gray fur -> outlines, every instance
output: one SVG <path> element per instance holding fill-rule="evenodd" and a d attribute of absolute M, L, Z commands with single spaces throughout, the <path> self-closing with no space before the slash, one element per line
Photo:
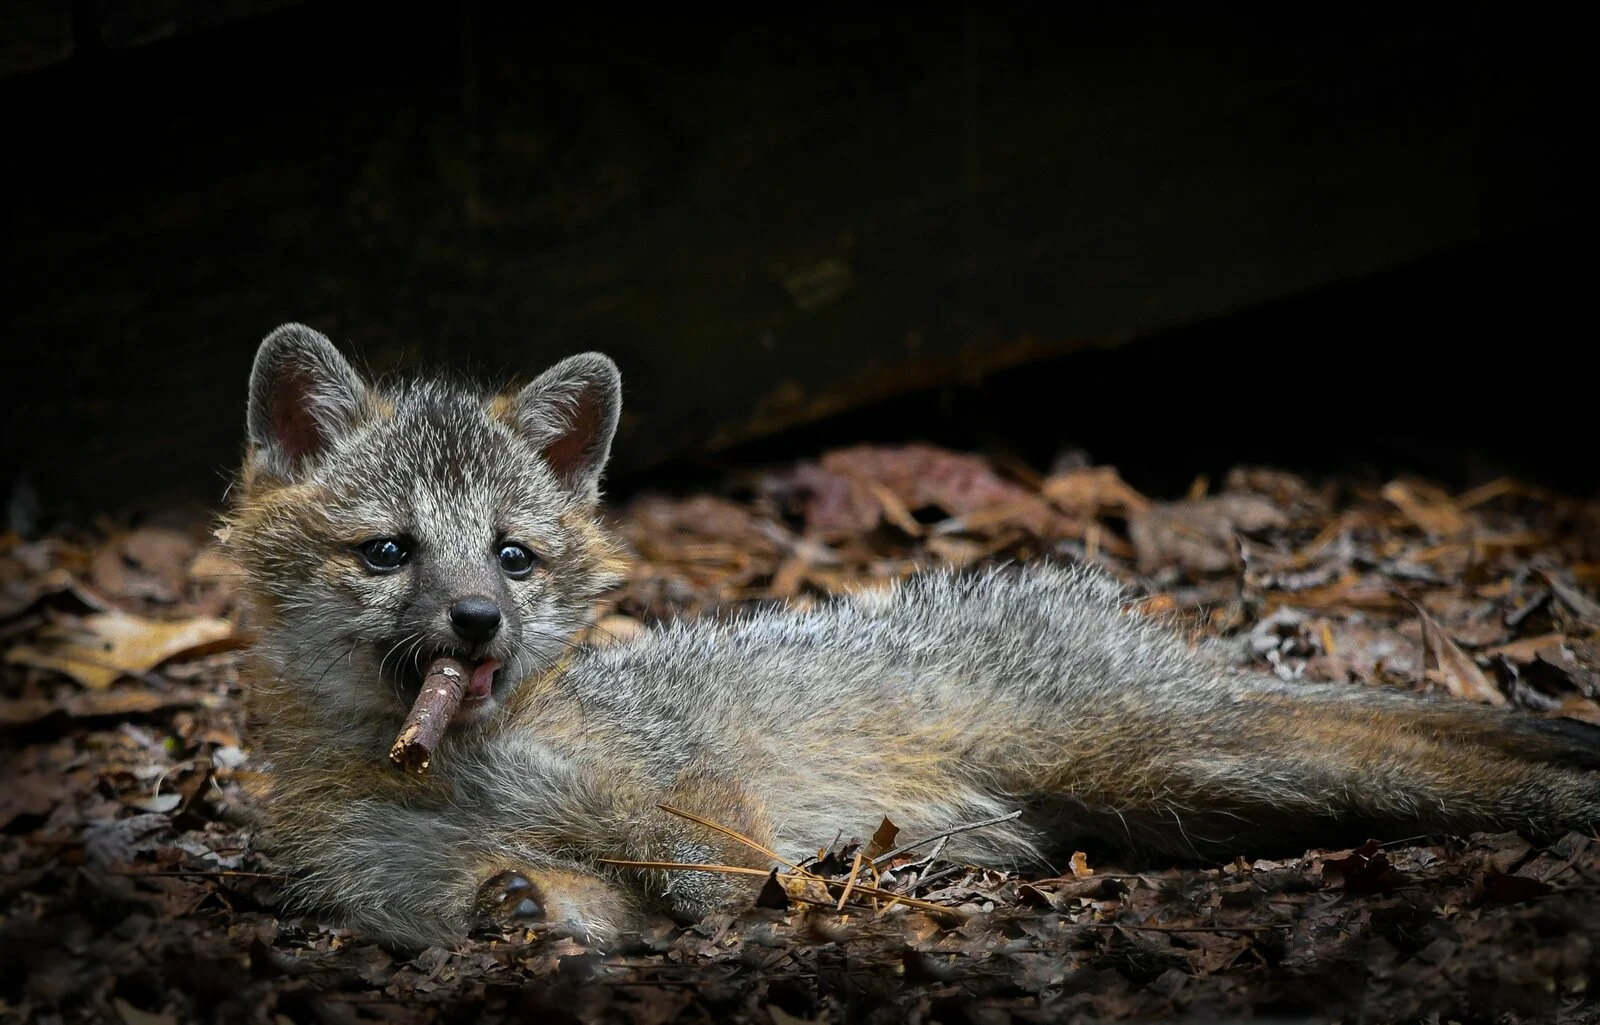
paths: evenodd
<path fill-rule="evenodd" d="M 322 455 L 359 420 L 366 402 L 366 386 L 326 336 L 302 325 L 293 323 L 280 326 L 266 337 L 258 349 L 251 373 L 247 422 L 254 456 L 269 473 L 287 478 L 293 478 L 307 462 Z"/>
<path fill-rule="evenodd" d="M 476 887 L 497 867 L 594 879 L 597 889 L 546 893 L 549 927 L 604 941 L 652 904 L 690 918 L 749 899 L 742 876 L 610 870 L 599 859 L 767 864 L 657 807 L 658 802 L 695 809 L 798 859 L 841 830 L 865 837 L 887 815 L 909 836 L 1022 808 L 1021 821 L 954 839 L 947 852 L 988 865 L 1030 866 L 1090 844 L 1138 857 L 1221 858 L 1438 830 L 1521 828 L 1541 837 L 1600 820 L 1597 776 L 1559 765 L 1591 735 L 1548 738 L 1532 718 L 1353 686 L 1294 684 L 1221 666 L 1123 607 L 1123 595 L 1105 575 L 1085 567 L 1032 566 L 977 575 L 931 572 L 889 589 L 800 611 L 767 610 L 726 624 L 690 623 L 649 631 L 632 643 L 576 652 L 560 679 L 530 682 L 555 663 L 610 575 L 593 560 L 594 535 L 575 532 L 573 515 L 590 513 L 615 420 L 619 385 L 611 361 L 592 355 L 564 362 L 520 393 L 515 428 L 489 415 L 489 397 L 433 380 L 383 393 L 391 413 L 352 426 L 302 472 L 316 499 L 293 515 L 275 513 L 272 493 L 249 487 L 234 515 L 234 542 L 259 603 L 274 613 L 255 650 L 254 690 L 280 703 L 261 731 L 278 780 L 267 833 L 303 874 L 297 896 L 389 941 L 450 944 L 468 930 Z M 383 763 L 409 701 L 384 663 L 404 636 L 410 651 L 449 648 L 442 601 L 469 586 L 497 595 L 508 624 L 485 653 L 506 662 L 493 714 L 450 735 L 424 782 L 402 778 Z M 396 576 L 326 580 L 346 545 L 374 531 L 406 532 L 421 543 L 417 563 Z M 495 577 L 487 551 L 509 522 L 549 554 L 545 570 L 524 584 Z M 593 434 L 554 470 L 543 453 L 577 423 Z"/>
<path fill-rule="evenodd" d="M 518 397 L 518 422 L 527 441 L 546 456 L 546 460 L 566 487 L 589 500 L 599 497 L 599 483 L 621 415 L 621 377 L 612 359 L 600 353 L 591 352 L 568 357 L 550 368 L 522 390 Z"/>

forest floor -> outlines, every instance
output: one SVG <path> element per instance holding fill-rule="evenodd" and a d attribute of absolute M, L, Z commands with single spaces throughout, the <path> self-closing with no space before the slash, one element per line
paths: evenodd
<path fill-rule="evenodd" d="M 236 570 L 209 548 L 206 515 L 177 509 L 169 514 L 0 539 L 0 750 L 0 1019 L 33 1021 L 334 1023 L 534 1020 L 564 1022 L 974 1022 L 1208 1020 L 1501 1022 L 1600 1022 L 1587 994 L 1600 979 L 1600 841 L 1575 833 L 1542 847 L 1511 834 L 1433 837 L 1266 860 L 1244 850 L 1232 863 L 1198 869 L 1102 864 L 1078 856 L 1051 878 L 1022 877 L 941 860 L 937 839 L 887 859 L 884 848 L 926 838 L 819 836 L 811 895 L 771 884 L 750 911 L 681 928 L 662 921 L 610 954 L 525 933 L 478 938 L 457 950 L 394 951 L 276 902 L 286 867 L 254 848 L 247 813 L 256 760 L 242 726 L 238 664 L 249 635 L 235 602 Z M 1504 480 L 1455 496 L 1416 480 L 1310 483 L 1278 470 L 1240 469 L 1175 501 L 1153 501 L 1127 487 L 1114 469 L 1064 457 L 1047 475 L 1015 462 L 921 446 L 841 448 L 807 463 L 734 475 L 717 494 L 638 497 L 611 514 L 636 558 L 630 580 L 601 607 L 591 642 L 616 644 L 663 617 L 723 614 L 756 601 L 810 602 L 887 583 L 927 565 L 1093 560 L 1125 581 L 1138 614 L 1161 617 L 1238 663 L 1284 678 L 1414 690 L 1600 722 L 1600 507 Z M 842 879 L 874 859 L 879 869 L 842 900 Z"/>

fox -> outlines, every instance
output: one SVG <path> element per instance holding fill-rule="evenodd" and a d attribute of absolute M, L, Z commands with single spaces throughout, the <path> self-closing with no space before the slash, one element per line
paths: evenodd
<path fill-rule="evenodd" d="M 295 869 L 288 900 L 403 949 L 459 945 L 477 929 L 519 925 L 605 948 L 658 912 L 689 922 L 751 904 L 760 876 L 614 865 L 615 861 L 772 869 L 771 852 L 797 862 L 838 831 L 866 836 L 886 817 L 908 837 L 1020 812 L 1015 818 L 949 837 L 945 857 L 1006 869 L 1043 869 L 1077 849 L 1105 851 L 1130 863 L 1200 863 L 1434 834 L 1515 830 L 1541 840 L 1600 822 L 1600 729 L 1581 722 L 1368 686 L 1287 681 L 1226 665 L 1132 608 L 1121 584 L 1089 564 L 1031 563 L 981 571 L 925 570 L 889 587 L 815 603 L 649 627 L 622 644 L 578 643 L 596 601 L 622 579 L 624 556 L 601 526 L 601 483 L 619 421 L 623 386 L 614 361 L 593 351 L 563 359 L 520 387 L 495 391 L 439 375 L 374 383 L 361 375 L 325 335 L 287 323 L 260 342 L 248 383 L 246 454 L 223 519 L 223 548 L 242 567 L 256 635 L 245 666 L 250 733 L 268 768 L 258 813 L 260 844 Z M 404 774 L 385 758 L 431 659 L 446 654 L 471 667 L 471 681 L 426 774 Z M 762 845 L 766 854 L 662 806 L 717 823 Z"/>

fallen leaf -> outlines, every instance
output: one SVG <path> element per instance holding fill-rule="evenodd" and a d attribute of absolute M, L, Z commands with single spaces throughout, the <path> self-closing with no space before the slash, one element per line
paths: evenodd
<path fill-rule="evenodd" d="M 1555 594 L 1579 620 L 1585 628 L 1592 630 L 1600 630 L 1600 603 L 1590 598 L 1577 588 L 1550 572 L 1544 572 L 1544 576 Z"/>
<path fill-rule="evenodd" d="M 146 672 L 172 657 L 222 642 L 233 636 L 233 626 L 227 619 L 200 617 L 174 621 L 155 620 L 115 611 L 84 616 L 73 625 L 57 624 L 40 633 L 43 646 L 19 645 L 7 652 L 6 662 L 60 671 L 93 690 L 104 689 L 121 676 Z"/>
<path fill-rule="evenodd" d="M 1392 871 L 1387 855 L 1383 853 L 1377 840 L 1371 840 L 1345 858 L 1325 860 L 1323 867 L 1325 879 L 1329 873 L 1342 879 L 1343 888 L 1347 893 L 1364 894 L 1381 892 L 1391 889 L 1400 882 L 1399 877 Z"/>
<path fill-rule="evenodd" d="M 187 578 L 191 586 L 191 602 L 184 606 L 185 610 L 197 615 L 217 615 L 228 608 L 244 585 L 244 571 L 238 564 L 212 546 L 201 549 L 188 566 Z"/>
<path fill-rule="evenodd" d="M 1424 666 L 1430 651 L 1438 666 L 1438 679 L 1453 696 L 1499 706 L 1507 705 L 1508 701 L 1475 663 L 1419 604 L 1412 602 L 1421 624 L 1424 647 Z"/>
<path fill-rule="evenodd" d="M 1089 866 L 1085 852 L 1077 851 L 1071 856 L 1070 867 L 1073 876 L 1080 879 L 1090 877 L 1094 875 L 1093 869 Z"/>
<path fill-rule="evenodd" d="M 124 1025 L 176 1025 L 177 1019 L 171 1015 L 146 1012 L 135 1007 L 126 1000 L 117 996 L 113 1001 L 113 1005 Z"/>
<path fill-rule="evenodd" d="M 1399 509 L 1402 514 L 1431 537 L 1438 538 L 1453 537 L 1470 531 L 1470 523 L 1448 494 L 1419 482 L 1394 480 L 1383 487 L 1382 496 Z"/>
<path fill-rule="evenodd" d="M 1482 902 L 1489 904 L 1509 904 L 1525 902 L 1553 892 L 1554 887 L 1547 882 L 1517 874 L 1503 874 L 1490 865 L 1482 880 Z"/>
<path fill-rule="evenodd" d="M 1600 705 L 1591 699 L 1576 695 L 1568 695 L 1561 700 L 1556 710 L 1558 714 L 1564 717 L 1583 721 L 1600 726 Z"/>
<path fill-rule="evenodd" d="M 170 690 L 124 689 L 73 693 L 64 700 L 53 701 L 43 698 L 0 699 L 0 726 L 22 725 L 43 719 L 57 712 L 62 712 L 70 718 L 88 718 L 102 716 L 123 716 L 153 712 L 165 709 L 207 705 L 213 700 L 203 692 L 185 688 L 174 688 Z"/>
<path fill-rule="evenodd" d="M 1098 466 L 1077 468 L 1048 477 L 1041 486 L 1041 493 L 1067 514 L 1094 517 L 1110 514 L 1126 516 L 1149 508 L 1150 500 L 1123 481 L 1113 466 Z"/>
<path fill-rule="evenodd" d="M 892 849 L 900 829 L 889 818 L 885 817 L 880 824 L 864 849 L 865 857 L 869 859 L 876 859 Z"/>
<path fill-rule="evenodd" d="M 88 864 L 101 868 L 132 860 L 141 854 L 157 851 L 166 846 L 174 835 L 171 821 L 165 814 L 148 813 L 122 818 L 102 820 L 89 823 L 82 832 Z"/>
<path fill-rule="evenodd" d="M 1236 535 L 1286 527 L 1289 518 L 1267 499 L 1247 494 L 1224 494 L 1196 501 L 1152 504 L 1129 518 L 1129 534 L 1137 554 L 1139 570 L 1147 573 L 1174 562 L 1195 576 L 1231 571 L 1237 560 Z"/>
<path fill-rule="evenodd" d="M 146 526 L 109 538 L 96 552 L 92 563 L 91 574 L 94 584 L 104 592 L 118 597 L 143 598 L 171 604 L 181 596 L 190 563 L 194 557 L 197 546 L 193 539 L 184 533 L 163 527 Z"/>
<path fill-rule="evenodd" d="M 1482 653 L 1487 656 L 1502 656 L 1514 662 L 1527 663 L 1534 660 L 1542 649 L 1561 646 L 1565 639 L 1564 635 L 1557 633 L 1551 633 L 1536 636 L 1485 649 Z"/>
<path fill-rule="evenodd" d="M 113 607 L 108 601 L 82 585 L 65 569 L 56 568 L 27 583 L 6 581 L 0 597 L 0 622 L 16 618 L 45 605 L 76 613 L 80 612 L 107 611 Z"/>
<path fill-rule="evenodd" d="M 65 781 L 58 774 L 28 773 L 11 777 L 4 788 L 0 788 L 0 829 L 4 829 L 17 817 L 26 815 L 43 817 L 71 793 Z"/>
<path fill-rule="evenodd" d="M 858 446 L 827 452 L 817 464 L 803 464 L 790 475 L 794 490 L 804 496 L 806 527 L 824 541 L 835 541 L 860 536 L 887 520 L 913 536 L 921 531 L 912 514 L 927 507 L 936 507 L 961 523 L 962 529 L 975 531 L 1015 525 L 1038 537 L 1075 536 L 1082 531 L 1075 522 L 1052 509 L 1044 499 L 1020 485 L 1000 477 L 983 457 L 920 444 L 901 446 Z"/>

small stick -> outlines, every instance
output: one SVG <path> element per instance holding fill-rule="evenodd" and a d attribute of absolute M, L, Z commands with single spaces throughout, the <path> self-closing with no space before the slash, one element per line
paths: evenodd
<path fill-rule="evenodd" d="M 895 857 L 935 840 L 941 840 L 957 834 L 972 831 L 1016 819 L 1022 815 L 1022 809 L 1007 814 L 976 822 L 956 826 L 900 846 L 876 858 L 872 862 L 875 868 L 886 864 Z"/>
<path fill-rule="evenodd" d="M 450 722 L 464 698 L 469 674 L 462 662 L 442 655 L 429 663 L 422 687 L 389 754 L 395 765 L 414 775 L 426 773 L 435 749 L 442 740 Z"/>

